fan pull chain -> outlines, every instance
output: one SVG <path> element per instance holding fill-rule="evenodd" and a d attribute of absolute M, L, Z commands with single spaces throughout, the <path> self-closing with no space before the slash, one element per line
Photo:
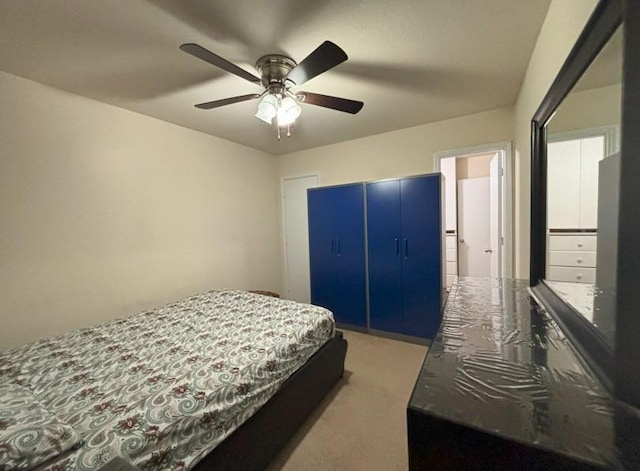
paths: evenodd
<path fill-rule="evenodd" d="M 280 126 L 277 126 L 277 138 L 280 142 L 281 138 L 281 130 Z M 287 125 L 287 137 L 291 137 L 291 129 L 290 125 Z"/>

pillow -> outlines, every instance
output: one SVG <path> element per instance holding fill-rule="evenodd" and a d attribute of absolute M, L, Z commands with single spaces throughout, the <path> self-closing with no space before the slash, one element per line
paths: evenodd
<path fill-rule="evenodd" d="M 39 403 L 28 389 L 16 383 L 0 379 L 0 470 L 19 469 L 29 469 L 54 457 L 80 443 L 80 438 L 77 432 L 69 425 L 47 410 L 43 405 Z"/>

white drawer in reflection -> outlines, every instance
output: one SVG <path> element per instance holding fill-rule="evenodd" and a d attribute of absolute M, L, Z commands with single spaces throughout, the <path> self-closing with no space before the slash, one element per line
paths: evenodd
<path fill-rule="evenodd" d="M 596 252 L 568 251 L 549 251 L 549 257 L 548 264 L 555 266 L 586 267 L 596 267 Z"/>
<path fill-rule="evenodd" d="M 548 250 L 553 251 L 595 251 L 597 243 L 597 235 L 595 234 L 573 234 L 561 235 L 559 234 L 549 235 L 549 245 Z"/>
<path fill-rule="evenodd" d="M 454 235 L 447 234 L 445 240 L 446 238 L 446 248 L 449 249 L 457 249 L 457 235 L 453 234 Z"/>
<path fill-rule="evenodd" d="M 547 271 L 546 278 L 553 281 L 567 281 L 589 283 L 595 283 L 596 273 L 596 268 L 588 268 L 549 266 Z"/>

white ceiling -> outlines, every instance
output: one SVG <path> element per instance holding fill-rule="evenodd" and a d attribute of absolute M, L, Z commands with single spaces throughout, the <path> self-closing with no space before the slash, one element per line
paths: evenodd
<path fill-rule="evenodd" d="M 0 1 L 0 70 L 275 154 L 281 154 L 510 105 L 515 102 L 528 62 L 549 4 L 549 0 L 221 0 L 4 0 Z M 256 58 L 268 53 L 286 54 L 299 62 L 326 39 L 344 48 L 350 60 L 302 85 L 302 90 L 364 101 L 364 109 L 356 116 L 306 104 L 291 137 L 276 141 L 276 130 L 255 118 L 256 100 L 205 111 L 192 107 L 196 103 L 262 91 L 258 86 L 222 71 L 177 49 L 181 43 L 195 42 L 253 73 Z"/>

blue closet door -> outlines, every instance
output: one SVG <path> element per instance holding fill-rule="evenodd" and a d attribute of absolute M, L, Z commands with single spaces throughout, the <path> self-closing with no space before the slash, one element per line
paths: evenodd
<path fill-rule="evenodd" d="M 366 327 L 365 255 L 364 246 L 364 196 L 362 183 L 335 187 L 308 189 L 308 206 L 310 261 L 311 303 L 325 307 L 333 312 L 336 322 Z"/>
<path fill-rule="evenodd" d="M 332 310 L 335 287 L 335 279 L 336 265 L 335 250 L 336 240 L 333 217 L 333 195 L 330 191 L 315 189 L 309 189 L 308 194 L 308 218 L 309 240 L 311 303 Z"/>
<path fill-rule="evenodd" d="M 370 327 L 374 329 L 403 333 L 402 310 L 402 285 L 401 262 L 400 180 L 395 180 L 370 183 L 366 185 L 369 284 L 369 301 Z"/>
<path fill-rule="evenodd" d="M 402 248 L 402 278 L 403 330 L 404 334 L 421 337 L 431 338 L 435 336 L 441 320 L 441 285 L 442 281 L 441 256 L 441 185 L 440 174 L 401 180 L 400 186 L 401 200 Z"/>
<path fill-rule="evenodd" d="M 364 184 L 353 184 L 333 188 L 335 197 L 334 216 L 336 224 L 336 275 L 334 314 L 338 322 L 362 327 L 366 326 L 365 250 L 364 241 Z"/>

